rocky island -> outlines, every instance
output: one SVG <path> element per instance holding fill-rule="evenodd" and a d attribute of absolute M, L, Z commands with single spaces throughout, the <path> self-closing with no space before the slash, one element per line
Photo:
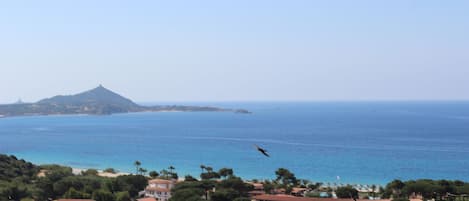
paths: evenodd
<path fill-rule="evenodd" d="M 198 112 L 202 111 L 207 112 L 225 112 L 246 113 L 244 109 L 227 109 L 215 107 L 192 106 L 174 105 L 144 106 L 136 104 L 131 100 L 120 95 L 100 85 L 94 89 L 77 94 L 65 96 L 61 95 L 41 100 L 35 103 L 28 103 L 20 102 L 13 104 L 6 104 L 0 105 L 0 117 L 24 116 L 45 115 L 63 115 L 78 114 L 101 115 L 108 115 L 118 113 L 143 112 L 156 112 L 169 111 L 192 112 Z"/>

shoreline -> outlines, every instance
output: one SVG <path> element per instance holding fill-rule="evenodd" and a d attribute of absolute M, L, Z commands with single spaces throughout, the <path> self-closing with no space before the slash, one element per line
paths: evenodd
<path fill-rule="evenodd" d="M 132 173 L 122 172 L 118 170 L 117 169 L 115 173 L 107 172 L 103 172 L 105 171 L 101 169 L 89 168 L 81 168 L 71 167 L 72 169 L 72 173 L 75 175 L 79 175 L 83 172 L 87 170 L 94 169 L 92 170 L 97 170 L 98 172 L 97 176 L 104 177 L 114 178 L 119 176 L 130 175 Z"/>

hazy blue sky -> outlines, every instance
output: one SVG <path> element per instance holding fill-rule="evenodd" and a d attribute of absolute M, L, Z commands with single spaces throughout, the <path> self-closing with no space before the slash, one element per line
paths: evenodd
<path fill-rule="evenodd" d="M 19 97 L 26 101 L 35 101 L 41 98 L 59 94 L 70 94 L 95 87 L 100 83 L 136 101 L 208 101 L 245 100 L 348 100 L 379 99 L 469 99 L 469 1 L 393 0 L 346 0 L 300 1 L 290 0 L 276 1 L 272 0 L 156 1 L 104 1 L 88 0 L 26 1 L 0 1 L 0 103 L 14 102 Z"/>

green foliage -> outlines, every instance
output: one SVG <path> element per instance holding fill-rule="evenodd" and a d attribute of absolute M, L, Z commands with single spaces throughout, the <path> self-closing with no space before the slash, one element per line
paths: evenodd
<path fill-rule="evenodd" d="M 270 183 L 272 182 L 267 181 L 263 183 L 263 186 L 265 193 L 269 194 L 273 192 L 271 191 L 273 191 L 275 187 L 274 184 Z"/>
<path fill-rule="evenodd" d="M 319 192 L 309 192 L 305 194 L 305 197 L 316 198 L 317 198 L 321 197 Z"/>
<path fill-rule="evenodd" d="M 176 191 L 174 191 L 174 193 L 172 197 L 171 196 L 170 201 L 203 201 L 202 196 L 205 195 L 205 191 L 199 188 L 184 188 Z"/>
<path fill-rule="evenodd" d="M 81 174 L 87 176 L 96 176 L 98 175 L 98 171 L 95 169 L 87 169 L 86 171 L 82 171 Z"/>
<path fill-rule="evenodd" d="M 190 182 L 193 181 L 198 181 L 198 180 L 190 175 L 187 175 L 184 177 L 184 181 Z"/>
<path fill-rule="evenodd" d="M 129 193 L 127 192 L 118 192 L 115 194 L 116 200 L 114 201 L 131 201 L 131 198 Z"/>
<path fill-rule="evenodd" d="M 220 175 L 216 172 L 204 172 L 203 174 L 202 172 L 200 176 L 202 180 L 218 179 L 220 178 Z"/>
<path fill-rule="evenodd" d="M 218 190 L 212 194 L 211 199 L 213 201 L 231 201 L 239 197 L 241 197 L 240 196 L 239 192 L 238 192 L 233 189 L 220 189 L 222 190 Z"/>
<path fill-rule="evenodd" d="M 338 187 L 336 191 L 335 191 L 338 198 L 358 198 L 358 191 L 351 186 L 347 186 L 343 187 Z"/>
<path fill-rule="evenodd" d="M 27 162 L 22 159 L 20 160 L 18 159 L 14 156 L 9 156 L 1 154 L 0 155 L 0 180 L 6 181 L 10 181 L 14 178 L 23 177 L 25 177 L 30 180 L 33 177 L 39 172 L 39 168 L 31 163 Z"/>
<path fill-rule="evenodd" d="M 225 178 L 229 176 L 233 176 L 234 174 L 233 169 L 229 168 L 221 168 L 218 172 L 218 173 L 220 176 Z"/>
<path fill-rule="evenodd" d="M 0 197 L 5 198 L 9 198 L 9 200 L 18 201 L 19 201 L 24 198 L 26 198 L 30 195 L 27 188 L 24 184 L 12 183 L 11 183 L 1 187 L 0 188 Z"/>
<path fill-rule="evenodd" d="M 123 191 L 125 191 L 129 192 L 130 196 L 133 197 L 137 196 L 139 191 L 143 190 L 147 185 L 148 183 L 147 179 L 144 176 L 140 175 L 123 175 L 116 178 L 116 183 L 119 184 L 124 185 L 119 188 Z"/>
<path fill-rule="evenodd" d="M 149 174 L 149 176 L 153 178 L 157 178 L 159 175 L 160 174 L 156 171 L 150 171 Z"/>
<path fill-rule="evenodd" d="M 87 199 L 91 198 L 90 194 L 84 192 L 78 191 L 72 187 L 63 195 L 63 198 L 78 199 Z"/>
<path fill-rule="evenodd" d="M 287 169 L 283 168 L 279 168 L 275 173 L 277 177 L 276 180 L 276 181 L 281 182 L 284 186 L 291 185 L 297 185 L 298 183 L 298 181 L 294 174 Z"/>
<path fill-rule="evenodd" d="M 102 171 L 108 173 L 113 173 L 114 174 L 118 172 L 113 168 L 107 168 Z"/>
<path fill-rule="evenodd" d="M 93 191 L 92 199 L 94 199 L 96 201 L 114 201 L 114 196 L 111 192 L 104 190 L 98 190 L 94 192 Z"/>

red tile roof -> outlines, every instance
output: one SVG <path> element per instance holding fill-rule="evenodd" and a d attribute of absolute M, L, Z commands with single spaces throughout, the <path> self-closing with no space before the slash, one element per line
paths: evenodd
<path fill-rule="evenodd" d="M 164 192 L 170 192 L 170 189 L 164 188 L 152 187 L 148 187 L 144 190 L 149 191 Z"/>
<path fill-rule="evenodd" d="M 154 198 L 151 197 L 147 198 L 142 198 L 136 200 L 138 201 L 158 201 Z"/>
<path fill-rule="evenodd" d="M 156 184 L 170 184 L 174 183 L 174 182 L 170 180 L 158 179 L 153 179 L 151 180 L 147 183 Z"/>

